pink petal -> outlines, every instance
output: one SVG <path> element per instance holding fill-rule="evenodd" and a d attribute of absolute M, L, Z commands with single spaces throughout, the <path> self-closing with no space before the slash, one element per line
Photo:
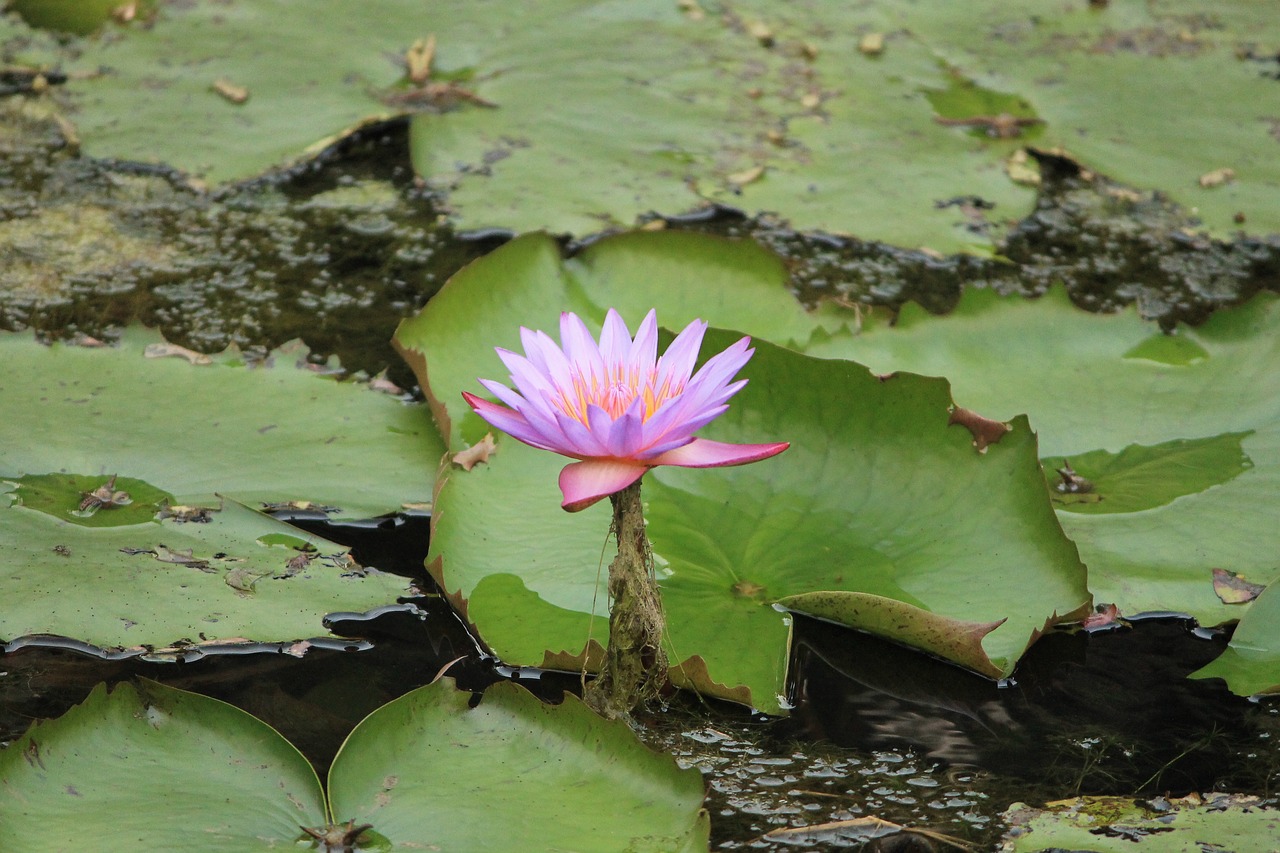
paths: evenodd
<path fill-rule="evenodd" d="M 765 459 L 781 453 L 789 447 L 789 443 L 753 444 L 735 444 L 696 438 L 687 444 L 664 453 L 647 461 L 650 466 L 665 465 L 698 468 L 740 465 Z"/>
<path fill-rule="evenodd" d="M 559 483 L 563 496 L 562 506 L 566 511 L 575 512 L 583 509 L 635 482 L 646 472 L 647 467 L 631 462 L 607 459 L 592 459 L 569 464 L 560 472 Z"/>

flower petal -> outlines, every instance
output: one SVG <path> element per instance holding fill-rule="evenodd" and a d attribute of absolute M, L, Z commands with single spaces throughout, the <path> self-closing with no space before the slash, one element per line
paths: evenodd
<path fill-rule="evenodd" d="M 615 366 L 625 363 L 632 345 L 631 336 L 624 321 L 615 309 L 609 308 L 602 329 L 600 338 L 599 351 L 605 365 Z"/>
<path fill-rule="evenodd" d="M 696 438 L 689 443 L 648 460 L 650 466 L 665 465 L 698 468 L 740 465 L 765 459 L 783 452 L 790 446 L 789 442 L 764 444 L 735 444 Z"/>
<path fill-rule="evenodd" d="M 564 354 L 572 369 L 585 378 L 593 379 L 597 382 L 603 381 L 607 359 L 602 357 L 600 348 L 581 319 L 571 312 L 563 312 L 561 316 L 561 340 Z"/>
<path fill-rule="evenodd" d="M 520 414 L 466 392 L 462 392 L 467 402 L 479 416 L 496 428 L 533 447 L 560 452 L 560 448 L 554 447 Z"/>
<path fill-rule="evenodd" d="M 639 375 L 644 376 L 655 366 L 657 355 L 657 330 L 656 309 L 650 309 L 638 328 L 635 337 L 625 355 L 626 361 L 629 365 L 638 371 Z"/>
<path fill-rule="evenodd" d="M 562 506 L 566 511 L 575 512 L 585 508 L 608 496 L 617 492 L 638 480 L 648 470 L 645 466 L 623 460 L 603 459 L 592 459 L 569 464 L 560 472 L 559 483 L 563 496 Z"/>
<path fill-rule="evenodd" d="M 672 389 L 684 388 L 691 377 L 706 329 L 708 325 L 700 320 L 694 320 L 685 329 L 681 331 L 659 360 L 655 385 L 660 389 L 665 385 Z"/>

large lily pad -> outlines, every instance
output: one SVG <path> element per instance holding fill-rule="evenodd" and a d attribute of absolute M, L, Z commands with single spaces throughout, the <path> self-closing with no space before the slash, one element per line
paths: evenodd
<path fill-rule="evenodd" d="M 274 351 L 263 364 L 251 368 L 235 350 L 208 359 L 208 364 L 194 365 L 179 357 L 145 358 L 148 346 L 163 344 L 158 333 L 131 327 L 115 347 L 41 346 L 28 334 L 0 333 L 0 358 L 6 369 L 0 380 L 0 479 L 59 472 L 136 478 L 190 503 L 216 503 L 218 493 L 249 502 L 305 501 L 334 507 L 355 518 L 397 511 L 404 502 L 423 501 L 430 495 L 432 474 L 444 450 L 424 408 L 403 403 L 357 383 L 340 383 L 306 370 L 306 349 L 295 345 Z"/>
<path fill-rule="evenodd" d="M 408 592 L 404 579 L 354 571 L 341 548 L 252 511 L 264 502 L 303 502 L 340 509 L 358 517 L 392 511 L 406 501 L 425 501 L 442 448 L 423 406 L 409 406 L 354 383 L 339 383 L 293 366 L 306 352 L 297 348 L 274 352 L 269 365 L 251 369 L 230 352 L 197 366 L 180 358 L 144 359 L 146 346 L 160 344 L 156 334 L 137 329 L 126 332 L 119 348 L 42 347 L 26 335 L 0 335 L 0 358 L 7 369 L 0 381 L 0 482 L 6 482 L 0 514 L 0 641 L 45 634 L 69 637 L 100 647 L 135 649 L 233 641 L 290 642 L 326 634 L 321 618 L 332 611 L 364 611 L 389 604 Z M 127 495 L 120 505 L 104 500 L 117 491 Z"/>
<path fill-rule="evenodd" d="M 405 112 L 406 107 L 383 100 L 405 76 L 404 54 L 417 39 L 425 38 L 436 24 L 435 15 L 414 0 L 379 0 L 363 4 L 356 15 L 340 0 L 309 2 L 304 15 L 293 4 L 276 0 L 255 0 L 230 4 L 166 3 L 125 27 L 108 24 L 105 32 L 77 44 L 75 54 L 63 62 L 64 69 L 83 71 L 73 83 L 70 114 L 85 153 L 96 157 L 153 163 L 178 169 L 211 182 L 245 179 L 300 160 L 357 126 Z M 6 21 L 9 34 L 19 32 L 15 21 Z"/>
<path fill-rule="evenodd" d="M 877 320 L 864 324 L 860 334 L 842 332 L 807 347 L 812 354 L 859 359 L 877 371 L 908 370 L 950 378 L 958 403 L 997 418 L 1028 412 L 1050 470 L 1068 462 L 1092 485 L 1084 494 L 1054 489 L 1062 523 L 1089 568 L 1090 589 L 1100 601 L 1117 603 L 1125 613 L 1180 610 L 1210 626 L 1241 617 L 1241 606 L 1224 604 L 1213 592 L 1212 568 L 1223 568 L 1265 585 L 1280 575 L 1274 556 L 1280 546 L 1280 533 L 1270 516 L 1275 494 L 1280 493 L 1280 301 L 1262 294 L 1244 306 L 1219 312 L 1198 328 L 1181 327 L 1168 336 L 1131 309 L 1112 315 L 1095 315 L 1074 308 L 1060 288 L 1035 301 L 999 297 L 988 291 L 967 292 L 956 310 L 945 317 L 931 317 L 914 305 L 905 307 L 893 327 Z"/>
<path fill-rule="evenodd" d="M 1054 519 L 1035 457 L 1035 439 L 1022 418 L 981 454 L 965 427 L 951 426 L 947 383 L 908 375 L 882 380 L 857 364 L 809 358 L 757 341 L 758 352 L 743 374 L 752 381 L 727 414 L 706 430 L 707 436 L 728 441 L 790 440 L 794 446 L 782 457 L 742 468 L 701 471 L 658 469 L 645 480 L 649 529 L 658 562 L 677 677 L 706 691 L 777 712 L 781 707 L 790 628 L 774 602 L 908 642 L 992 676 L 1006 675 L 1041 628 L 1082 608 L 1089 600 L 1079 560 Z M 501 437 L 486 464 L 445 474 L 437 498 L 431 557 L 433 570 L 490 646 L 509 663 L 580 666 L 590 638 L 605 636 L 605 597 L 597 582 L 609 525 L 607 508 L 568 516 L 559 509 L 555 475 L 565 460 Z M 482 439 L 486 428 L 460 401 L 477 376 L 504 376 L 492 344 L 511 344 L 521 323 L 549 328 L 558 309 L 573 308 L 598 322 L 605 312 L 594 301 L 616 292 L 657 307 L 662 320 L 679 326 L 693 309 L 702 270 L 671 263 L 661 282 L 650 279 L 643 263 L 604 263 L 604 244 L 595 261 L 561 267 L 548 240 L 530 236 L 495 252 L 454 278 L 417 318 L 403 323 L 396 338 L 419 374 L 456 450 Z M 786 310 L 770 317 L 741 296 L 736 303 L 709 287 L 711 319 L 724 298 L 728 314 L 749 311 L 755 326 L 790 328 Z M 728 345 L 735 335 L 717 332 L 703 345 L 706 354 Z M 671 292 L 679 295 L 670 319 L 663 313 Z M 734 244 L 711 241 L 732 255 Z"/>
<path fill-rule="evenodd" d="M 0 508 L 0 643 L 42 635 L 69 637 L 100 648 L 129 649 L 189 647 L 251 641 L 285 643 L 327 635 L 322 620 L 326 614 L 341 611 L 365 612 L 391 603 L 410 592 L 404 579 L 371 571 L 353 571 L 344 549 L 228 500 L 217 505 L 208 522 L 176 522 L 170 519 L 104 527 L 88 527 L 69 517 L 76 504 L 68 504 L 63 517 L 17 504 Z M 96 517 L 109 517 L 116 509 L 99 509 Z"/>
<path fill-rule="evenodd" d="M 437 849 L 458 853 L 518 848 L 529 851 L 706 850 L 708 829 L 700 774 L 644 748 L 623 724 L 601 720 L 574 698 L 550 708 L 514 684 L 492 686 L 478 708 L 467 709 L 471 696 L 443 682 L 418 689 L 372 713 L 351 735 L 330 770 L 331 808 L 310 763 L 278 733 L 245 712 L 216 700 L 145 681 L 138 685 L 98 686 L 85 702 L 57 720 L 39 723 L 0 755 L 0 832 L 13 850 L 157 850 L 244 851 L 292 848 L 308 840 L 299 827 L 323 830 L 332 820 L 374 823 L 361 840 L 361 850 Z"/>
<path fill-rule="evenodd" d="M 1064 148 L 1092 168 L 1133 184 L 1167 191 L 1221 233 L 1237 229 L 1232 217 L 1243 212 L 1249 229 L 1277 231 L 1280 217 L 1270 200 L 1280 189 L 1273 121 L 1255 106 L 1275 96 L 1266 63 L 1242 59 L 1248 46 L 1280 39 L 1276 20 L 1248 2 L 1217 3 L 1212 16 L 1190 3 L 1075 5 L 1048 13 L 1036 2 L 838 4 L 741 2 L 676 5 L 548 0 L 525 6 L 518 20 L 503 20 L 481 5 L 453 4 L 442 15 L 441 44 L 457 65 L 479 69 L 498 110 L 420 115 L 413 126 L 415 164 L 427 178 L 445 190 L 462 224 L 589 232 L 606 225 L 630 225 L 646 211 L 679 212 L 703 198 L 780 214 L 798 228 L 853 233 L 863 238 L 945 251 L 990 247 L 1005 223 L 1026 213 L 1033 194 L 1006 173 L 1005 161 L 1021 144 Z M 995 212 L 966 218 L 956 201 L 979 198 Z M 1200 178 L 1226 167 L 1234 177 L 1202 186 Z M 1025 126 L 998 124 L 1002 112 Z M 566 20 L 573 20 L 575 38 L 564 38 Z"/>

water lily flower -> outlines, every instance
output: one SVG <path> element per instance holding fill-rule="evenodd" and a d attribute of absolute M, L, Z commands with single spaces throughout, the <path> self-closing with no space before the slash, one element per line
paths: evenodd
<path fill-rule="evenodd" d="M 738 465 L 769 458 L 787 449 L 790 443 L 734 444 L 693 437 L 695 432 L 727 410 L 727 401 L 747 383 L 733 378 L 754 354 L 747 336 L 707 361 L 696 374 L 692 372 L 708 324 L 695 319 L 676 338 L 660 359 L 657 355 L 657 319 L 653 309 L 645 316 L 633 339 L 618 312 L 608 310 L 598 344 L 580 318 L 571 312 L 561 314 L 561 346 L 543 332 L 520 328 L 525 356 L 497 347 L 498 355 L 510 371 L 515 390 L 490 380 L 479 380 L 504 406 L 463 391 L 467 403 L 488 423 L 526 444 L 579 460 L 567 465 L 558 476 L 565 510 L 578 511 L 635 483 L 649 468 L 665 465 L 699 468 Z"/>

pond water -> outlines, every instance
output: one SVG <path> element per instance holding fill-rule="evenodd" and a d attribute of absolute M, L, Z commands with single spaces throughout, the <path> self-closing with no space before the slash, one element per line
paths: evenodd
<path fill-rule="evenodd" d="M 999 685 L 881 640 L 812 620 L 796 619 L 791 716 L 780 721 L 682 694 L 641 722 L 640 737 L 705 772 L 715 848 L 854 850 L 866 839 L 840 830 L 764 837 L 768 832 L 872 815 L 992 848 L 1003 831 L 1000 813 L 1015 800 L 1039 803 L 1080 794 L 1147 796 L 1217 790 L 1245 791 L 1271 797 L 1280 785 L 1279 706 L 1236 698 L 1218 682 L 1184 678 L 1219 653 L 1227 639 L 1170 614 L 1095 633 L 1053 633 L 1037 644 L 1008 683 Z M 207 351 L 225 346 L 268 347 L 302 336 L 321 360 L 335 354 L 349 370 L 389 371 L 394 382 L 411 388 L 413 379 L 387 345 L 397 320 L 416 311 L 453 271 L 509 237 L 504 233 L 453 234 L 411 178 L 401 126 L 390 125 L 355 140 L 284 180 L 201 198 L 179 188 L 166 175 L 80 161 L 56 150 L 38 117 L 9 116 L 28 123 L 26 142 L 5 154 L 10 169 L 0 169 L 0 239 L 27 242 L 26 265 L 10 267 L 0 298 L 0 327 L 105 337 L 130 320 L 158 325 L 173 341 Z M 447 663 L 461 686 L 477 690 L 500 678 L 514 678 L 549 699 L 578 688 L 578 675 L 508 669 L 484 654 L 424 576 L 428 519 L 418 516 L 340 524 L 298 515 L 289 520 L 355 548 L 358 562 L 417 578 L 423 597 L 366 619 L 334 619 L 334 632 L 361 639 L 317 644 L 299 659 L 270 648 L 179 661 L 105 660 L 67 642 L 13 643 L 0 658 L 0 742 L 17 737 L 32 719 L 58 715 L 87 695 L 93 684 L 141 675 L 225 699 L 267 720 L 323 770 L 349 729 L 370 710 L 431 679 Z M 789 230 L 720 210 L 669 222 L 671 226 L 753 236 L 782 253 L 793 273 L 799 298 L 895 306 L 911 298 L 939 312 L 953 304 L 965 282 L 981 281 L 1004 290 L 1034 294 L 1063 279 L 1079 304 L 1102 309 L 1133 300 L 1164 323 L 1195 319 L 1273 284 L 1280 252 L 1274 242 L 1211 243 L 1185 237 L 1181 214 L 1151 196 L 1122 204 L 1061 165 L 1037 212 L 1014 231 L 1006 261 L 939 257 Z M 73 248 L 56 228 L 71 207 L 100 224 L 104 249 Z M 1142 270 L 1122 293 L 1113 286 L 1115 269 Z M 935 843 L 914 835 L 893 849 L 928 848 Z"/>

